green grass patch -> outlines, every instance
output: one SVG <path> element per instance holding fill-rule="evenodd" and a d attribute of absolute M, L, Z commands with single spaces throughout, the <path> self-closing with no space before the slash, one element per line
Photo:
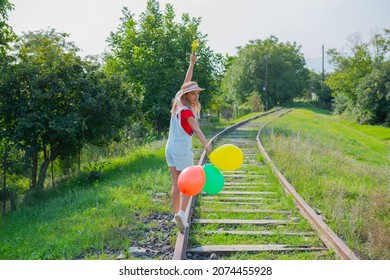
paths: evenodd
<path fill-rule="evenodd" d="M 133 152 L 130 156 L 109 159 L 102 170 L 101 176 L 95 181 L 91 182 L 83 175 L 62 183 L 55 188 L 46 191 L 35 197 L 30 196 L 25 205 L 3 217 L 0 234 L 0 259 L 104 259 L 115 258 L 120 252 L 125 251 L 133 243 L 142 238 L 142 233 L 146 227 L 151 226 L 143 223 L 143 219 L 151 213 L 171 213 L 170 204 L 165 201 L 158 202 L 154 201 L 156 193 L 170 191 L 171 180 L 164 156 L 164 149 L 155 150 L 145 147 Z"/>
<path fill-rule="evenodd" d="M 357 254 L 364 259 L 390 259 L 390 199 L 389 195 L 390 177 L 390 129 L 385 127 L 361 125 L 346 121 L 323 110 L 312 108 L 308 109 L 295 109 L 290 113 L 270 123 L 264 131 L 261 137 L 263 143 L 278 167 L 306 201 L 317 210 L 321 211 L 327 222 L 350 247 Z"/>

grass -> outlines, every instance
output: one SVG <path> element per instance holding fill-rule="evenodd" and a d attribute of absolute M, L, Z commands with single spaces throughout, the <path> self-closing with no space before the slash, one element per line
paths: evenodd
<path fill-rule="evenodd" d="M 327 111 L 313 108 L 307 109 L 295 109 L 289 114 L 270 123 L 262 137 L 265 147 L 270 153 L 276 164 L 305 200 L 314 208 L 323 213 L 331 227 L 349 246 L 357 255 L 364 259 L 390 259 L 390 129 L 377 126 L 358 125 L 333 116 Z"/>
<path fill-rule="evenodd" d="M 142 233 L 146 227 L 153 226 L 144 224 L 143 219 L 151 213 L 170 213 L 170 203 L 155 201 L 155 194 L 161 192 L 168 192 L 171 181 L 165 161 L 163 148 L 156 150 L 146 147 L 135 151 L 129 156 L 110 159 L 104 166 L 100 180 L 93 182 L 86 182 L 83 176 L 61 183 L 58 187 L 46 191 L 38 198 L 31 197 L 23 206 L 3 217 L 0 234 L 0 259 L 109 259 L 114 258 L 129 247 L 133 243 L 143 238 Z"/>

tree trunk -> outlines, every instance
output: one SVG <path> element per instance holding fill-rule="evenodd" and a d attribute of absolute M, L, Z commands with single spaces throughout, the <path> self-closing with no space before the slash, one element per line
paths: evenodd
<path fill-rule="evenodd" d="M 41 191 L 42 190 L 44 189 L 44 184 L 48 168 L 51 162 L 55 160 L 57 158 L 58 154 L 58 146 L 54 147 L 56 148 L 51 149 L 49 157 L 45 157 L 45 159 L 40 168 L 39 173 L 38 181 L 36 187 L 37 185 L 37 190 Z"/>
<path fill-rule="evenodd" d="M 46 176 L 47 170 L 51 161 L 50 158 L 46 158 L 40 168 L 38 180 L 36 186 L 37 190 L 41 191 L 42 190 L 44 189 L 44 183 Z"/>
<path fill-rule="evenodd" d="M 33 148 L 32 155 L 31 154 L 32 162 L 32 166 L 31 183 L 31 189 L 35 189 L 37 181 L 38 165 L 38 154 L 36 148 Z"/>

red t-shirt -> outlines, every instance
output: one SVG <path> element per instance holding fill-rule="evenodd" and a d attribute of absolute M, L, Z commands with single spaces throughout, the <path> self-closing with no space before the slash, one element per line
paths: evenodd
<path fill-rule="evenodd" d="M 188 118 L 191 117 L 195 117 L 192 111 L 188 109 L 186 109 L 181 111 L 181 125 L 184 130 L 190 135 L 194 134 L 193 133 L 193 131 L 189 123 L 188 122 Z"/>

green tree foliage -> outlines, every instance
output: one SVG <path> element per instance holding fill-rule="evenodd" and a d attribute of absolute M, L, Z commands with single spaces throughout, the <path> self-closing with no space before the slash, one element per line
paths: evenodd
<path fill-rule="evenodd" d="M 167 4 L 165 10 L 161 12 L 159 2 L 155 0 L 149 0 L 145 11 L 141 14 L 140 19 L 136 21 L 133 14 L 126 8 L 124 8 L 121 23 L 117 30 L 111 34 L 108 40 L 111 47 L 111 53 L 106 56 L 106 67 L 113 73 L 122 73 L 127 81 L 132 84 L 143 97 L 141 108 L 147 122 L 152 123 L 153 127 L 160 132 L 169 126 L 169 113 L 172 99 L 181 86 L 183 82 L 188 66 L 192 43 L 194 39 L 200 40 L 197 52 L 197 63 L 193 79 L 207 90 L 201 94 L 201 103 L 205 108 L 209 103 L 213 93 L 218 87 L 215 81 L 215 76 L 220 74 L 221 57 L 216 55 L 206 46 L 205 37 L 199 30 L 200 18 L 192 18 L 187 14 L 183 14 L 181 23 L 175 22 L 175 13 L 172 5 Z"/>
<path fill-rule="evenodd" d="M 359 106 L 359 111 L 358 118 L 361 122 L 371 124 L 384 124 L 390 127 L 390 61 L 385 61 L 378 66 L 359 83 L 357 90 L 357 103 Z"/>
<path fill-rule="evenodd" d="M 60 156 L 64 156 L 79 152 L 84 143 L 104 144 L 111 140 L 116 135 L 127 117 L 131 114 L 135 100 L 130 94 L 130 88 L 117 77 L 107 75 L 96 62 L 83 60 L 77 55 L 78 49 L 66 40 L 67 34 L 59 33 L 52 29 L 47 31 L 27 32 L 16 46 L 14 63 L 8 65 L 0 86 L 0 118 L 3 122 L 3 129 L 0 133 L 17 145 L 31 160 L 32 165 L 31 178 L 31 187 L 39 190 L 43 189 L 47 170 L 50 163 Z"/>
<path fill-rule="evenodd" d="M 0 0 L 0 84 L 3 79 L 4 72 L 6 67 L 9 62 L 9 58 L 8 53 L 11 49 L 10 44 L 16 39 L 16 35 L 13 32 L 11 27 L 7 24 L 8 17 L 7 13 L 13 9 L 13 5 L 7 0 Z M 0 137 L 0 145 L 7 145 L 7 141 Z M 0 133 L 4 128 L 2 122 L 2 118 L 0 116 Z M 3 169 L 6 169 L 4 161 L 3 163 Z M 3 155 L 3 151 L 2 153 L 0 155 Z"/>
<path fill-rule="evenodd" d="M 11 27 L 7 24 L 8 17 L 7 13 L 13 9 L 13 5 L 7 0 L 0 0 L 0 83 L 1 85 L 4 75 L 5 69 L 9 61 L 9 57 L 8 53 L 11 48 L 10 45 L 16 38 L 16 36 L 13 32 Z M 3 173 L 1 179 L 3 187 L 0 193 L 3 203 L 3 212 L 5 212 L 6 204 L 6 197 L 9 192 L 7 188 L 7 173 L 9 169 L 9 159 L 10 147 L 9 139 L 6 139 L 2 132 L 3 132 L 4 128 L 4 123 L 0 113 L 0 151 L 1 165 Z"/>
<path fill-rule="evenodd" d="M 6 56 L 7 52 L 10 48 L 10 43 L 14 41 L 16 37 L 12 30 L 12 29 L 8 24 L 7 22 L 8 18 L 7 12 L 12 10 L 13 9 L 13 5 L 8 2 L 10 1 L 6 0 L 0 0 L 0 67 L 5 61 Z"/>
<path fill-rule="evenodd" d="M 335 67 L 335 71 L 328 76 L 326 80 L 326 85 L 329 86 L 335 99 L 334 107 L 337 114 L 344 114 L 356 120 L 361 123 L 378 124 L 388 124 L 389 105 L 388 69 L 390 45 L 390 30 L 385 29 L 383 32 L 375 32 L 369 42 L 363 42 L 360 39 L 353 41 L 348 53 L 341 53 L 333 48 L 327 52 L 331 57 L 331 62 Z"/>
<path fill-rule="evenodd" d="M 365 76 L 371 72 L 373 63 L 368 50 L 368 46 L 363 44 L 355 46 L 351 50 L 353 54 L 352 56 L 343 55 L 334 49 L 329 50 L 327 54 L 331 56 L 330 62 L 337 67 L 334 72 L 327 79 L 326 83 L 333 91 L 335 95 L 344 95 L 353 102 L 355 102 L 357 98 L 357 94 L 356 90 L 359 83 Z"/>
<path fill-rule="evenodd" d="M 227 71 L 222 84 L 222 88 L 227 100 L 232 103 L 237 102 L 240 104 L 245 103 L 249 96 L 254 92 L 259 92 L 261 97 L 262 105 L 268 103 L 270 107 L 290 101 L 294 98 L 301 95 L 306 85 L 308 77 L 308 71 L 305 67 L 305 62 L 303 56 L 300 52 L 300 48 L 294 43 L 280 43 L 276 37 L 273 36 L 265 40 L 258 40 L 252 41 L 244 47 L 239 49 L 237 56 L 233 61 L 231 66 Z M 268 96 L 265 95 L 264 89 L 266 81 L 266 62 L 268 56 Z"/>
<path fill-rule="evenodd" d="M 98 146 L 105 146 L 113 140 L 119 141 L 119 134 L 123 128 L 128 122 L 130 118 L 136 118 L 139 111 L 139 105 L 141 101 L 141 96 L 137 95 L 132 85 L 126 82 L 122 76 L 113 74 L 105 71 L 104 66 L 100 65 L 94 58 L 89 61 L 86 61 L 85 70 L 87 74 L 83 86 L 83 98 L 80 104 L 79 113 L 84 121 L 87 129 L 81 135 L 85 142 Z"/>

